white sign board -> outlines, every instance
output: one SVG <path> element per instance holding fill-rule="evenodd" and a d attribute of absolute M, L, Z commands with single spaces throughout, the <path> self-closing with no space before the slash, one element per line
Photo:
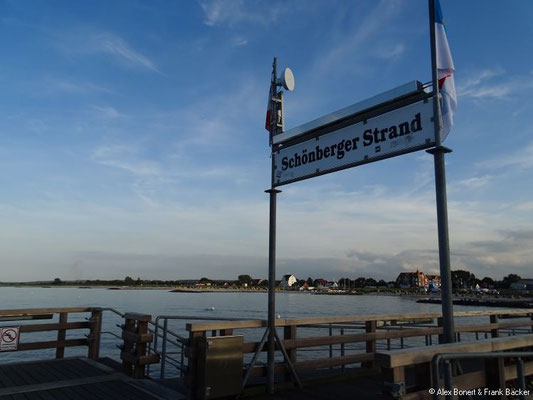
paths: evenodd
<path fill-rule="evenodd" d="M 433 119 L 433 102 L 430 98 L 369 119 L 299 143 L 274 151 L 274 186 L 277 186 L 370 162 L 426 148 L 432 147 L 435 143 L 435 135 Z"/>
<path fill-rule="evenodd" d="M 2 327 L 0 330 L 0 351 L 10 351 L 17 350 L 19 339 L 19 327 Z"/>

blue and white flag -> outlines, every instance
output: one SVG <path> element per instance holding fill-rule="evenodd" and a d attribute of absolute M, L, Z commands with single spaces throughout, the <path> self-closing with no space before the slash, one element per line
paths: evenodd
<path fill-rule="evenodd" d="M 445 26 L 439 0 L 435 1 L 435 30 L 436 52 L 436 58 L 438 74 L 438 84 L 440 92 L 442 96 L 442 106 L 441 110 L 442 118 L 442 122 L 441 141 L 443 142 L 446 138 L 453 125 L 453 115 L 456 109 L 457 103 L 457 99 L 453 74 L 455 69 L 447 39 Z"/>

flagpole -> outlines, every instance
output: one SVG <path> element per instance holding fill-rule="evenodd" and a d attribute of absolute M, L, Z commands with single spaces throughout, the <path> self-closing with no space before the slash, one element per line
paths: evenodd
<path fill-rule="evenodd" d="M 435 13 L 435 0 L 429 0 L 429 12 L 433 90 L 434 114 L 434 123 L 436 138 L 436 147 L 427 151 L 434 156 L 435 179 L 438 229 L 439 257 L 441 280 L 441 294 L 442 312 L 443 318 L 442 322 L 443 330 L 442 342 L 447 343 L 455 342 L 453 311 L 452 290 L 448 226 L 447 198 L 446 185 L 445 160 L 444 155 L 451 152 L 452 150 L 442 145 L 441 132 L 442 128 L 441 115 L 441 110 L 439 102 L 438 69 L 436 54 Z"/>

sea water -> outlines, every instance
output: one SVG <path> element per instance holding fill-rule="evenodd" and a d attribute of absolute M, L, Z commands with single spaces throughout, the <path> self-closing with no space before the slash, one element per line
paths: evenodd
<path fill-rule="evenodd" d="M 159 315 L 180 316 L 184 318 L 169 321 L 169 327 L 184 338 L 189 337 L 186 329 L 187 317 L 228 318 L 243 319 L 267 319 L 267 292 L 217 292 L 195 293 L 171 292 L 167 290 L 123 290 L 68 288 L 29 288 L 1 287 L 0 292 L 0 309 L 46 308 L 65 307 L 96 307 L 111 308 L 123 313 L 130 312 L 150 314 L 154 320 Z M 305 318 L 329 316 L 350 316 L 376 314 L 397 314 L 441 312 L 441 305 L 416 303 L 416 297 L 391 295 L 317 295 L 309 293 L 289 292 L 278 292 L 276 296 L 276 313 L 281 318 Z M 123 323 L 123 318 L 108 310 L 103 312 L 103 318 L 100 355 L 120 359 L 118 345 L 122 342 L 113 335 L 120 335 L 119 325 Z M 46 350 L 0 353 L 0 363 L 34 359 L 51 358 L 55 357 L 55 349 Z M 39 333 L 23 334 L 22 341 L 45 341 L 57 339 L 57 331 Z M 245 335 L 245 341 L 259 341 L 264 330 L 250 329 L 237 332 Z M 328 330 L 323 330 L 299 328 L 298 337 L 328 335 Z M 65 356 L 86 355 L 87 348 L 74 347 L 65 349 Z M 322 356 L 320 349 L 303 351 L 297 357 L 309 359 Z M 88 330 L 73 330 L 67 332 L 67 339 L 84 337 Z M 84 320 L 90 314 L 69 314 L 69 322 Z M 0 322 L 0 326 L 31 324 L 39 321 L 19 321 L 21 322 Z M 365 343 L 347 345 L 346 351 L 357 349 Z M 480 310 L 480 308 L 461 307 L 460 311 Z M 40 321 L 46 324 L 52 321 Z M 337 329 L 333 334 L 340 334 Z M 56 315 L 53 321 L 58 321 Z"/>

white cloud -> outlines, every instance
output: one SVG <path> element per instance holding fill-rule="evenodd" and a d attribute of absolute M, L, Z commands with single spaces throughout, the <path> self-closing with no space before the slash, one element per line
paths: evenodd
<path fill-rule="evenodd" d="M 111 55 L 125 62 L 129 65 L 148 69 L 160 73 L 154 62 L 144 55 L 132 48 L 125 40 L 114 34 L 107 33 L 98 35 L 93 38 L 94 49 L 97 51 L 103 52 Z"/>
<path fill-rule="evenodd" d="M 340 62 L 338 60 L 349 60 L 360 55 L 359 48 L 368 45 L 371 38 L 382 32 L 383 25 L 401 11 L 400 1 L 385 1 L 381 0 L 366 17 L 353 26 L 356 27 L 353 32 L 346 32 L 343 39 L 338 44 L 331 46 L 330 50 L 322 54 L 317 59 L 313 68 L 313 74 L 321 75 L 331 70 L 332 66 Z M 391 49 L 397 52 L 403 51 L 402 45 L 397 45 Z M 384 53 L 380 52 L 381 56 Z M 353 66 L 351 63 L 346 63 Z"/>
<path fill-rule="evenodd" d="M 242 37 L 236 37 L 232 39 L 232 46 L 236 47 L 248 45 L 248 41 L 246 38 Z"/>
<path fill-rule="evenodd" d="M 533 79 L 530 77 L 514 76 L 509 76 L 501 68 L 481 70 L 475 73 L 464 81 L 458 84 L 458 97 L 470 98 L 476 100 L 482 100 L 493 99 L 506 100 L 511 98 L 519 93 L 532 88 L 533 86 Z"/>
<path fill-rule="evenodd" d="M 59 32 L 55 34 L 55 38 L 54 45 L 68 57 L 73 57 L 81 55 L 93 55 L 104 54 L 110 56 L 127 67 L 149 70 L 157 73 L 162 74 L 154 61 L 140 51 L 136 49 L 123 38 L 116 34 L 109 32 L 96 32 L 94 29 L 81 28 L 68 32 Z"/>
<path fill-rule="evenodd" d="M 490 175 L 483 175 L 485 176 L 473 177 L 465 179 L 464 179 L 458 182 L 459 185 L 464 187 L 471 188 L 480 188 L 488 185 L 493 181 L 494 177 Z"/>
<path fill-rule="evenodd" d="M 209 26 L 220 26 L 226 25 L 231 27 L 241 23 L 247 23 L 263 25 L 268 25 L 277 19 L 280 11 L 280 4 L 276 4 L 269 2 L 262 4 L 255 2 L 246 2 L 242 0 L 199 0 L 199 4 L 204 12 L 205 16 L 204 23 Z"/>
<path fill-rule="evenodd" d="M 488 169 L 497 169 L 507 167 L 514 167 L 520 169 L 525 170 L 533 168 L 533 142 L 530 142 L 529 144 L 513 153 L 495 157 L 484 161 L 477 164 L 478 167 Z"/>
<path fill-rule="evenodd" d="M 70 79 L 60 78 L 55 78 L 49 77 L 44 80 L 44 90 L 47 92 L 61 92 L 69 94 L 78 95 L 85 95 L 97 93 L 109 94 L 113 94 L 113 91 L 105 87 L 88 82 L 84 81 L 78 81 Z"/>
<path fill-rule="evenodd" d="M 91 108 L 97 115 L 102 117 L 106 119 L 114 119 L 126 116 L 113 107 L 109 106 L 92 106 Z"/>
<path fill-rule="evenodd" d="M 114 167 L 140 177 L 157 176 L 161 175 L 161 168 L 158 162 L 150 160 L 143 159 L 140 157 L 138 149 L 133 146 L 121 145 L 108 145 L 104 146 L 101 146 L 92 153 L 92 159 L 100 164 L 111 167 Z"/>
<path fill-rule="evenodd" d="M 384 46 L 376 50 L 376 55 L 378 58 L 385 59 L 392 59 L 399 58 L 404 53 L 405 49 L 405 45 L 402 43 L 395 43 L 388 46 Z"/>

